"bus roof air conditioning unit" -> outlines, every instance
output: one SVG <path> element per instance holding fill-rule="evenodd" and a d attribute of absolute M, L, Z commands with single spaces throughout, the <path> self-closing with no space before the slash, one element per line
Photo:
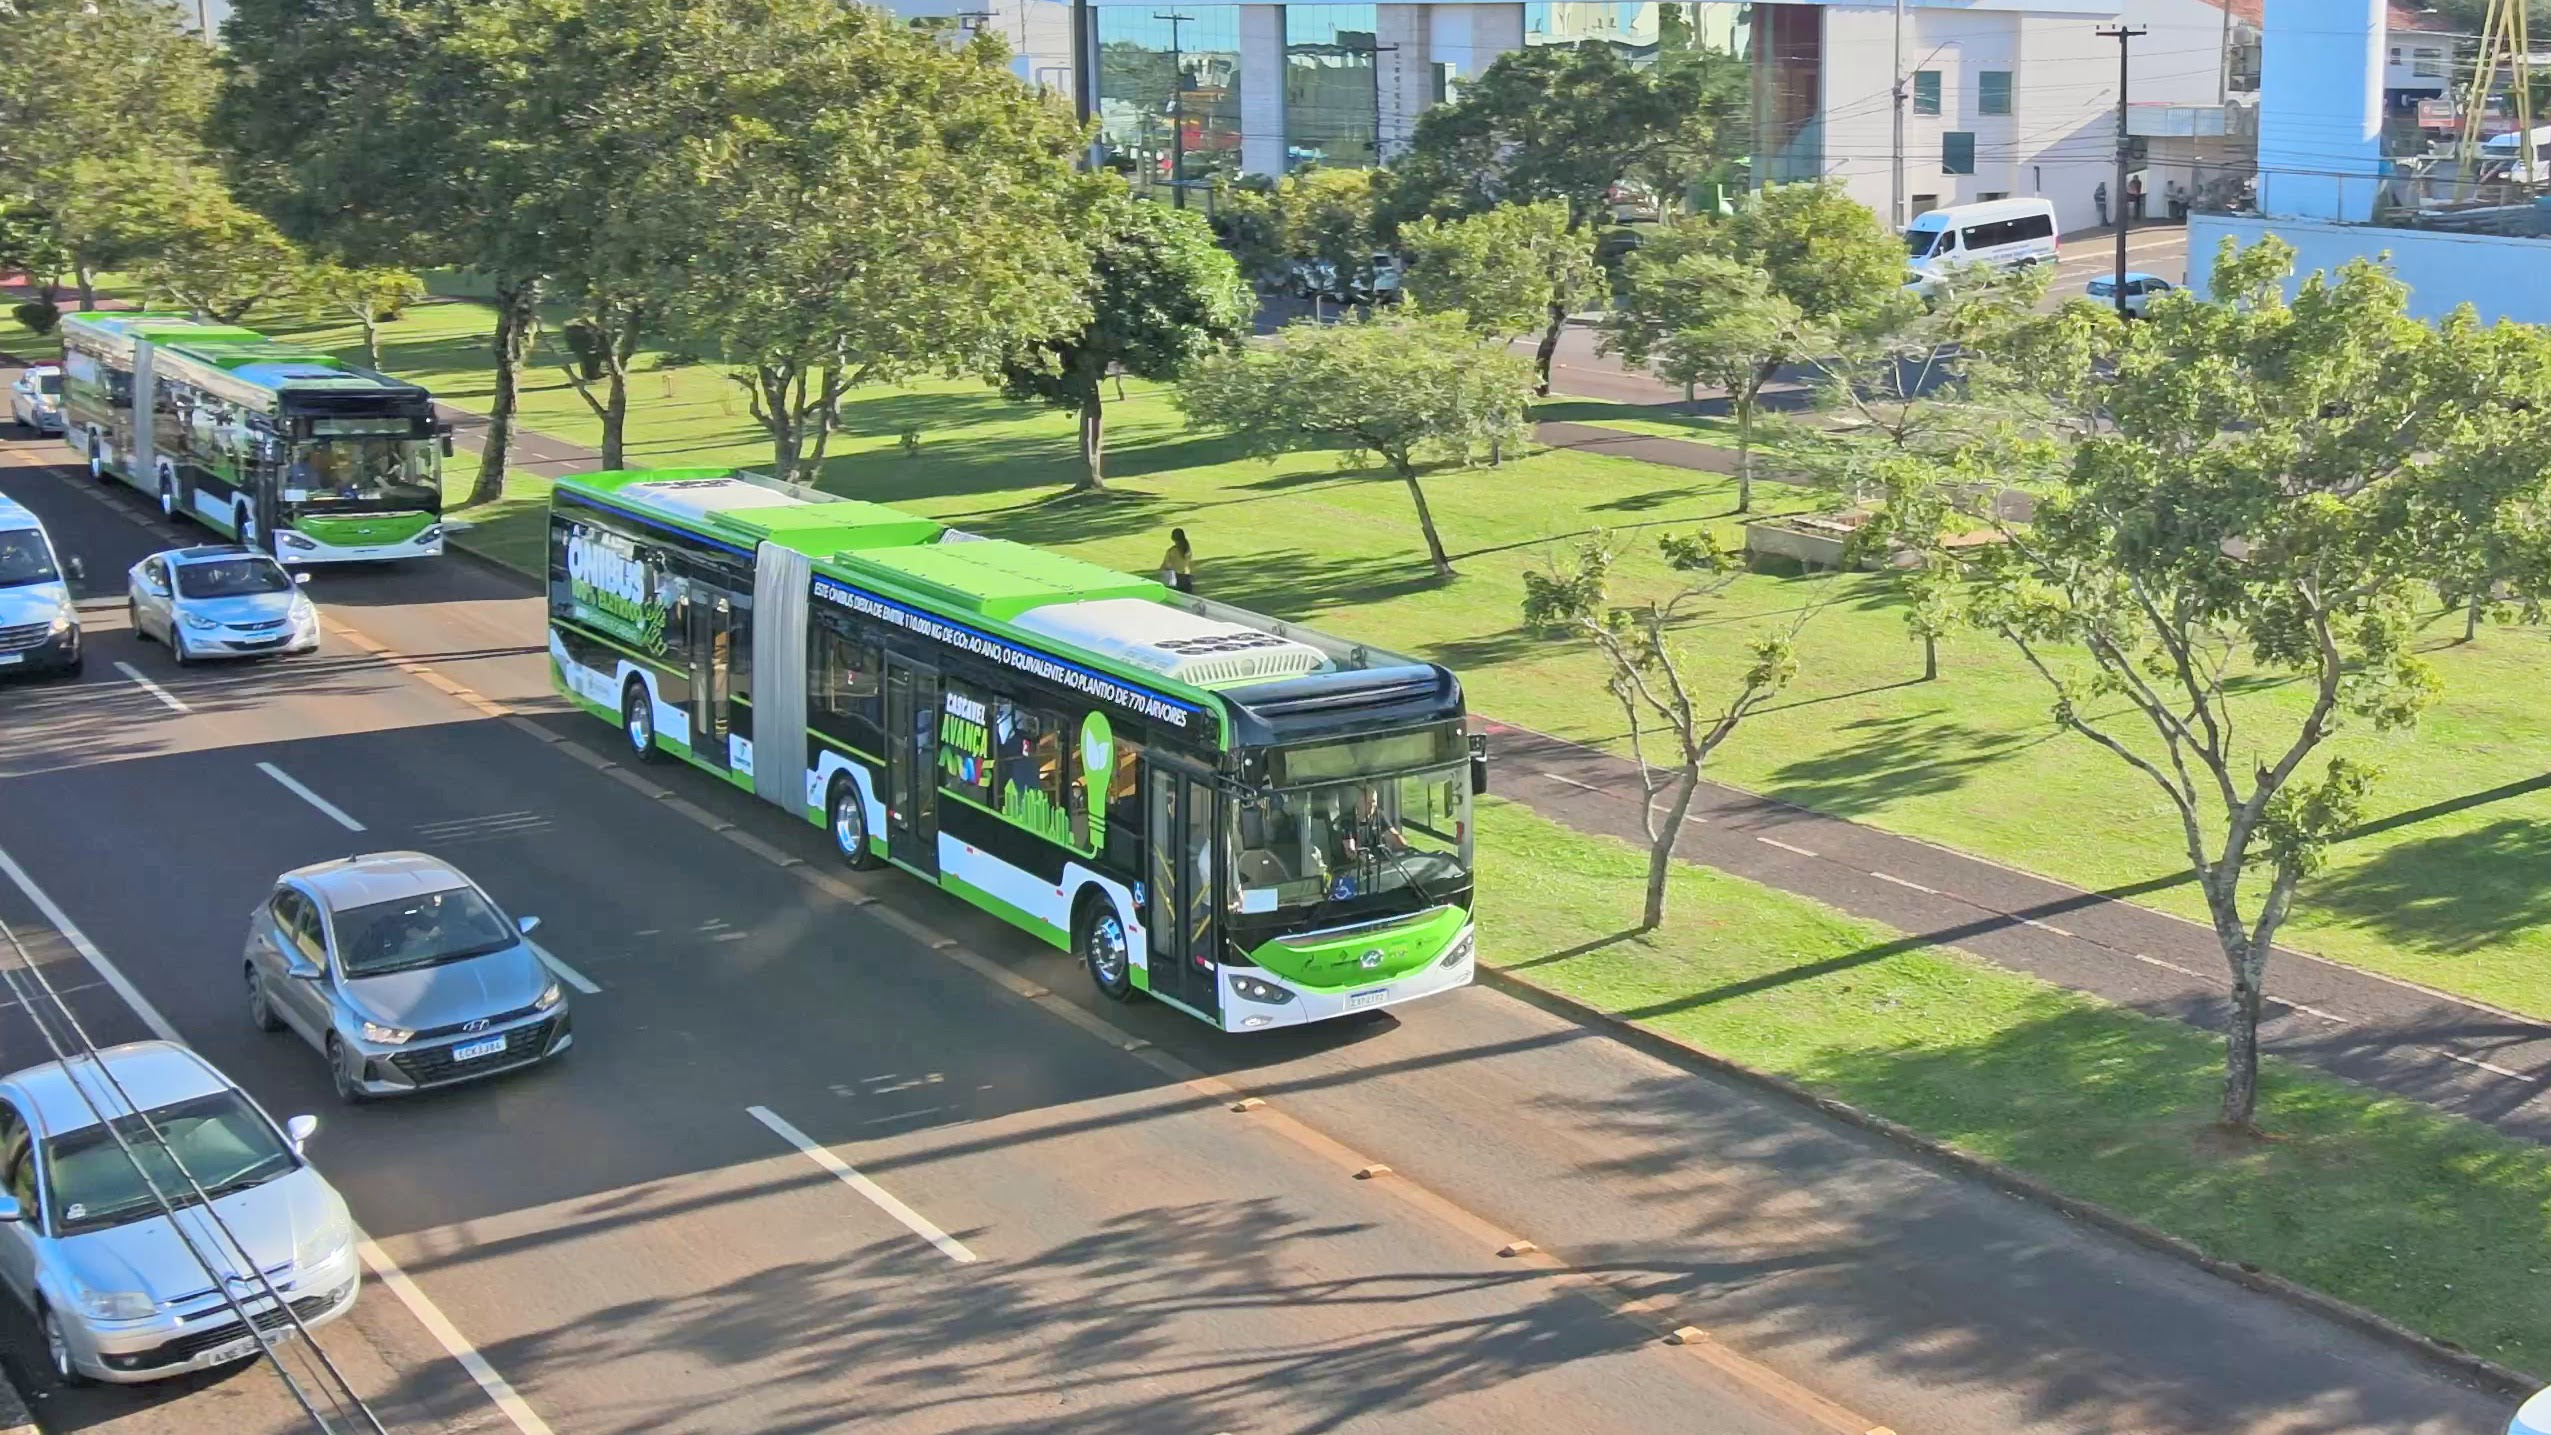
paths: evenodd
<path fill-rule="evenodd" d="M 1141 599 L 1123 598 L 1060 604 L 1034 609 L 1012 620 L 1017 627 L 1159 676 L 1199 687 L 1218 688 L 1327 671 L 1332 663 L 1318 649 L 1266 632 Z"/>

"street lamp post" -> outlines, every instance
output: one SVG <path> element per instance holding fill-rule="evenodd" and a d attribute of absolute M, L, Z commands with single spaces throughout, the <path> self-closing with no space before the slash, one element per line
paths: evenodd
<path fill-rule="evenodd" d="M 1171 101 L 1171 151 L 1170 182 L 1174 207 L 1186 208 L 1183 169 L 1184 139 L 1184 95 L 1186 90 L 1180 25 L 1196 20 L 1194 16 L 1173 11 L 1166 13 L 1155 12 L 1152 18 L 1169 22 L 1171 29 L 1172 92 Z"/>

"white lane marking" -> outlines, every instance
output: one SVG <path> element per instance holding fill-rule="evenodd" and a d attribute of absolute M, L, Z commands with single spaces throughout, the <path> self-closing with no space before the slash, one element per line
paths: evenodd
<path fill-rule="evenodd" d="M 1819 855 L 1810 850 L 1769 837 L 1757 835 L 1756 840 L 1761 843 L 1802 856 L 1815 857 Z"/>
<path fill-rule="evenodd" d="M 1938 890 L 1882 871 L 1872 871 L 1869 875 L 1881 880 L 1916 891 L 1933 895 L 1941 895 Z"/>
<path fill-rule="evenodd" d="M 1537 774 L 1546 779 L 1575 787 L 1590 792 L 1602 793 L 1607 790 L 1598 786 L 1558 774 L 1547 772 Z"/>
<path fill-rule="evenodd" d="M 359 1251 L 367 1265 L 474 1380 L 523 1435 L 555 1435 L 549 1427 L 406 1276 L 358 1227 Z M 0 869 L 135 1012 L 154 1035 L 175 1045 L 188 1045 L 172 1024 L 127 980 L 121 972 L 4 850 L 0 850 Z"/>
<path fill-rule="evenodd" d="M 113 666 L 127 678 L 172 711 L 182 714 L 191 714 L 191 708 L 127 662 L 116 661 Z"/>
<path fill-rule="evenodd" d="M 2061 927 L 2038 919 L 2023 916 L 2018 918 L 2023 924 L 2038 928 L 2061 937 L 2073 938 L 2075 934 Z"/>
<path fill-rule="evenodd" d="M 358 1253 L 382 1285 L 390 1290 L 523 1435 L 555 1435 L 551 1428 L 397 1265 L 370 1238 L 359 1236 Z"/>
<path fill-rule="evenodd" d="M 134 1010 L 154 1036 L 169 1042 L 183 1044 L 175 1028 L 138 990 L 69 917 L 32 879 L 4 849 L 0 849 L 0 868 L 45 918 L 119 996 Z"/>
<path fill-rule="evenodd" d="M 258 761 L 257 768 L 285 788 L 349 831 L 362 832 L 367 830 L 364 825 L 270 762 Z"/>
<path fill-rule="evenodd" d="M 2529 1085 L 2537 1085 L 2551 1080 L 2551 1074 L 2541 1075 L 2529 1075 L 2485 1061 L 2438 1048 L 2423 1048 L 2453 1061 L 2505 1078 L 2522 1082 Z"/>
<path fill-rule="evenodd" d="M 579 992 L 589 995 L 598 994 L 602 989 L 539 944 L 527 940 L 526 943 L 541 962 L 557 976 Z"/>
<path fill-rule="evenodd" d="M 2138 952 L 2128 953 L 2132 959 L 2201 981 L 2212 980 L 2204 974 L 2169 961 Z"/>
<path fill-rule="evenodd" d="M 978 1258 L 966 1247 L 836 1156 L 830 1149 L 818 1143 L 766 1107 L 747 1107 L 748 1113 L 826 1170 L 959 1264 L 973 1263 Z"/>

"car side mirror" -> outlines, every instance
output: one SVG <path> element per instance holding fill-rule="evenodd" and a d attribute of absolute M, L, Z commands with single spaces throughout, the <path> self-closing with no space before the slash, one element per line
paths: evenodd
<path fill-rule="evenodd" d="M 1469 771 L 1471 793 L 1475 796 L 1487 794 L 1488 790 L 1488 753 L 1487 740 L 1485 734 L 1472 734 L 1468 739 L 1470 752 Z"/>
<path fill-rule="evenodd" d="M 287 956 L 286 976 L 298 980 L 317 980 L 325 974 L 323 968 L 303 955 L 297 953 Z"/>
<path fill-rule="evenodd" d="M 293 575 L 296 586 L 307 586 L 311 580 L 311 574 L 306 571 L 296 571 Z"/>
<path fill-rule="evenodd" d="M 64 570 L 73 581 L 86 582 L 87 572 L 83 558 L 72 555 L 64 560 Z"/>
<path fill-rule="evenodd" d="M 536 916 L 525 916 L 518 919 L 517 926 L 520 933 L 527 936 L 536 930 L 541 924 L 541 919 Z"/>
<path fill-rule="evenodd" d="M 16 1197 L 8 1195 L 0 1195 L 0 1223 L 13 1223 L 23 1221 L 26 1216 L 23 1206 Z"/>
<path fill-rule="evenodd" d="M 290 1117 L 285 1125 L 285 1133 L 297 1155 L 320 1126 L 316 1115 L 302 1114 Z"/>

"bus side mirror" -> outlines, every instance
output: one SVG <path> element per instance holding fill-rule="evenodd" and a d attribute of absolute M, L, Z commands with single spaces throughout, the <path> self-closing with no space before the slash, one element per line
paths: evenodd
<path fill-rule="evenodd" d="M 81 557 L 74 555 L 66 558 L 63 563 L 64 570 L 73 582 L 86 582 L 87 572 L 84 561 Z"/>
<path fill-rule="evenodd" d="M 441 455 L 446 458 L 451 458 L 456 454 L 452 435 L 448 430 L 439 435 L 439 446 Z"/>
<path fill-rule="evenodd" d="M 1482 734 L 1469 735 L 1468 741 L 1470 752 L 1470 790 L 1474 796 L 1487 794 L 1488 790 L 1488 749 L 1486 736 Z"/>

